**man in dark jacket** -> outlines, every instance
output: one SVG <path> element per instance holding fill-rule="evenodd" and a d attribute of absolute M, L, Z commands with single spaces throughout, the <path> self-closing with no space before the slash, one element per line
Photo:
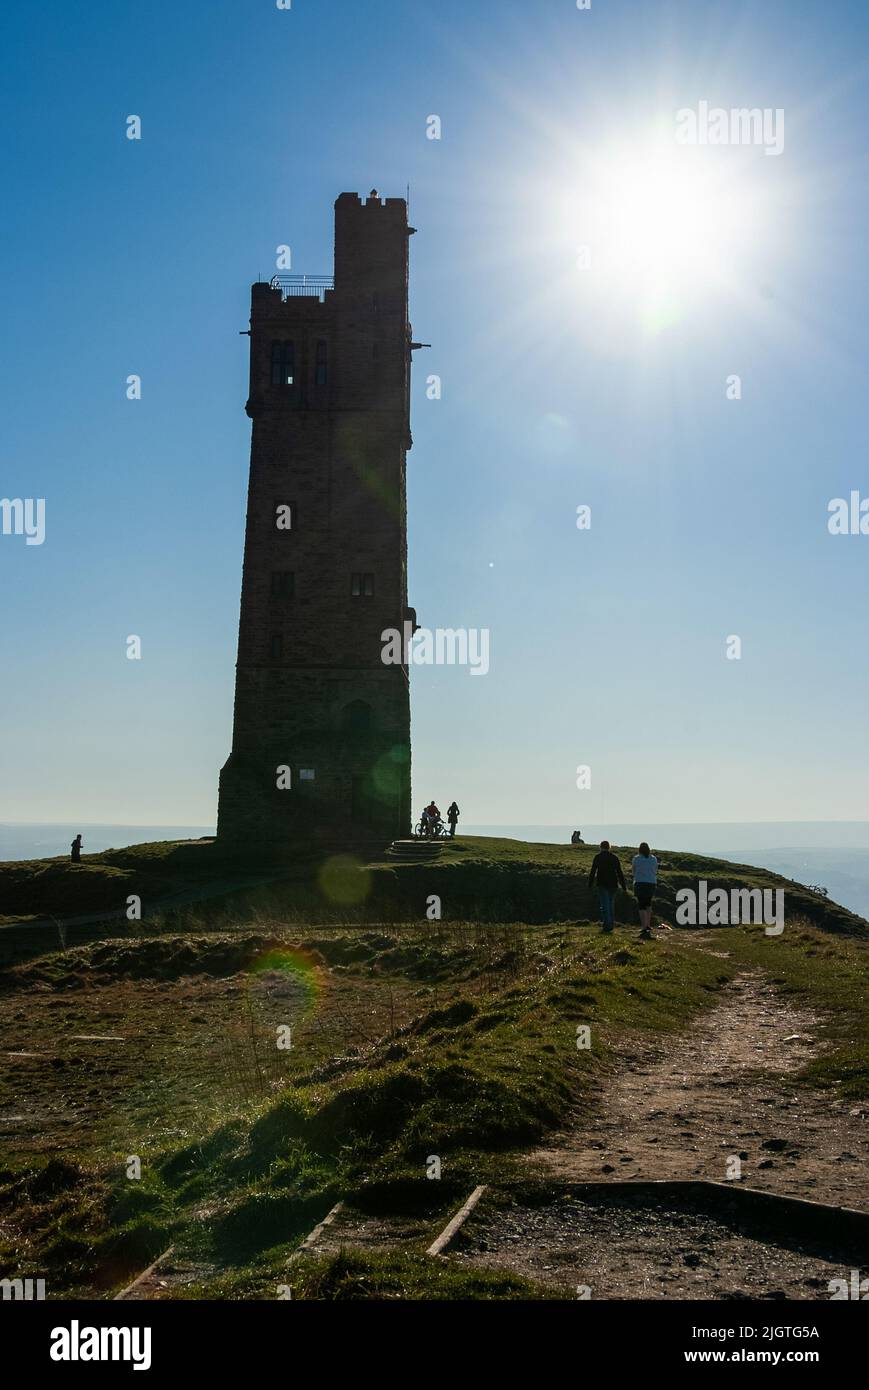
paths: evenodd
<path fill-rule="evenodd" d="M 601 843 L 600 851 L 593 860 L 588 882 L 591 889 L 597 886 L 598 898 L 603 932 L 612 932 L 614 924 L 614 912 L 615 896 L 618 885 L 626 892 L 626 885 L 621 865 L 616 855 L 611 852 L 610 843 L 604 839 Z"/>

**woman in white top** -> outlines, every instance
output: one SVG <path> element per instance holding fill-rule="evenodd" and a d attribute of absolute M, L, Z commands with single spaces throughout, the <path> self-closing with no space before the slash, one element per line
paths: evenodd
<path fill-rule="evenodd" d="M 641 928 L 640 936 L 644 938 L 651 937 L 652 902 L 657 881 L 658 860 L 650 851 L 648 843 L 642 842 L 639 847 L 639 853 L 633 857 L 632 866 L 634 889 L 638 906 Z"/>

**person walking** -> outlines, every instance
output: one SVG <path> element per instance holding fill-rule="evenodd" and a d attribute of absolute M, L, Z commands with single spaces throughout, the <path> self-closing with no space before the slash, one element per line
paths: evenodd
<path fill-rule="evenodd" d="M 597 886 L 598 899 L 603 932 L 612 932 L 614 925 L 614 908 L 616 891 L 619 886 L 626 892 L 626 885 L 620 861 L 611 850 L 609 841 L 603 840 L 591 866 L 588 882 L 590 888 Z"/>
<path fill-rule="evenodd" d="M 71 850 L 70 859 L 72 863 L 79 863 L 81 858 L 82 836 L 79 832 L 71 843 Z"/>
<path fill-rule="evenodd" d="M 450 805 L 447 812 L 447 818 L 450 828 L 450 836 L 455 837 L 456 826 L 460 813 L 459 808 L 454 800 Z"/>
<path fill-rule="evenodd" d="M 651 852 L 647 842 L 642 842 L 639 847 L 639 852 L 632 859 L 632 871 L 634 888 L 639 914 L 641 929 L 640 938 L 652 938 L 651 927 L 652 903 L 657 882 L 658 859 Z"/>

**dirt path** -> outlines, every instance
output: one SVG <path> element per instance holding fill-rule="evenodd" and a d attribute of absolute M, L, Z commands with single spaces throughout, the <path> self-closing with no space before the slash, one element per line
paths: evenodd
<path fill-rule="evenodd" d="M 602 1112 L 559 1135 L 527 1157 L 534 1176 L 573 1181 L 704 1178 L 720 1181 L 728 1179 L 727 1159 L 740 1157 L 742 1180 L 749 1186 L 869 1210 L 869 1140 L 866 1106 L 837 1101 L 833 1095 L 795 1084 L 793 1078 L 819 1050 L 816 1015 L 784 998 L 761 973 L 744 973 L 723 989 L 719 1003 L 685 1035 L 637 1040 L 621 1048 L 619 1070 L 604 1096 Z"/>
<path fill-rule="evenodd" d="M 745 1185 L 869 1210 L 867 1106 L 840 1103 L 832 1095 L 796 1083 L 795 1077 L 820 1048 L 817 1014 L 785 998 L 761 972 L 745 972 L 723 989 L 715 1005 L 683 1035 L 634 1038 L 620 1045 L 618 1068 L 604 1093 L 601 1108 L 526 1157 L 529 1176 L 565 1182 L 612 1182 L 612 1196 L 555 1195 L 540 1204 L 501 1206 L 483 1201 L 449 1258 L 516 1272 L 564 1290 L 591 1289 L 593 1298 L 826 1298 L 832 1281 L 849 1271 L 824 1250 L 745 1233 L 673 1196 L 646 1198 L 630 1179 L 729 1179 L 728 1161 L 738 1156 Z M 347 1206 L 320 1231 L 308 1255 L 335 1255 L 340 1249 L 422 1251 L 447 1219 L 368 1214 Z M 214 1273 L 176 1252 L 129 1295 L 139 1299 L 172 1298 L 180 1287 Z M 287 1267 L 287 1285 L 293 1282 L 293 1261 Z"/>
<path fill-rule="evenodd" d="M 645 1186 L 613 1183 L 610 1197 L 597 1190 L 593 1198 L 565 1192 L 540 1205 L 477 1210 L 465 1229 L 463 1242 L 452 1258 L 471 1265 L 504 1271 L 555 1287 L 565 1296 L 616 1299 L 829 1299 L 832 1280 L 849 1277 L 850 1263 L 811 1243 L 764 1238 L 694 1208 L 682 1198 L 669 1195 L 648 1199 Z"/>

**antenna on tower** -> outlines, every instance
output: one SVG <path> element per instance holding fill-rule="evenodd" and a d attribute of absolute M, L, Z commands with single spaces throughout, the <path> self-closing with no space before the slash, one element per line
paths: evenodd
<path fill-rule="evenodd" d="M 406 186 L 406 204 L 408 219 L 410 214 L 410 186 L 409 181 Z"/>

